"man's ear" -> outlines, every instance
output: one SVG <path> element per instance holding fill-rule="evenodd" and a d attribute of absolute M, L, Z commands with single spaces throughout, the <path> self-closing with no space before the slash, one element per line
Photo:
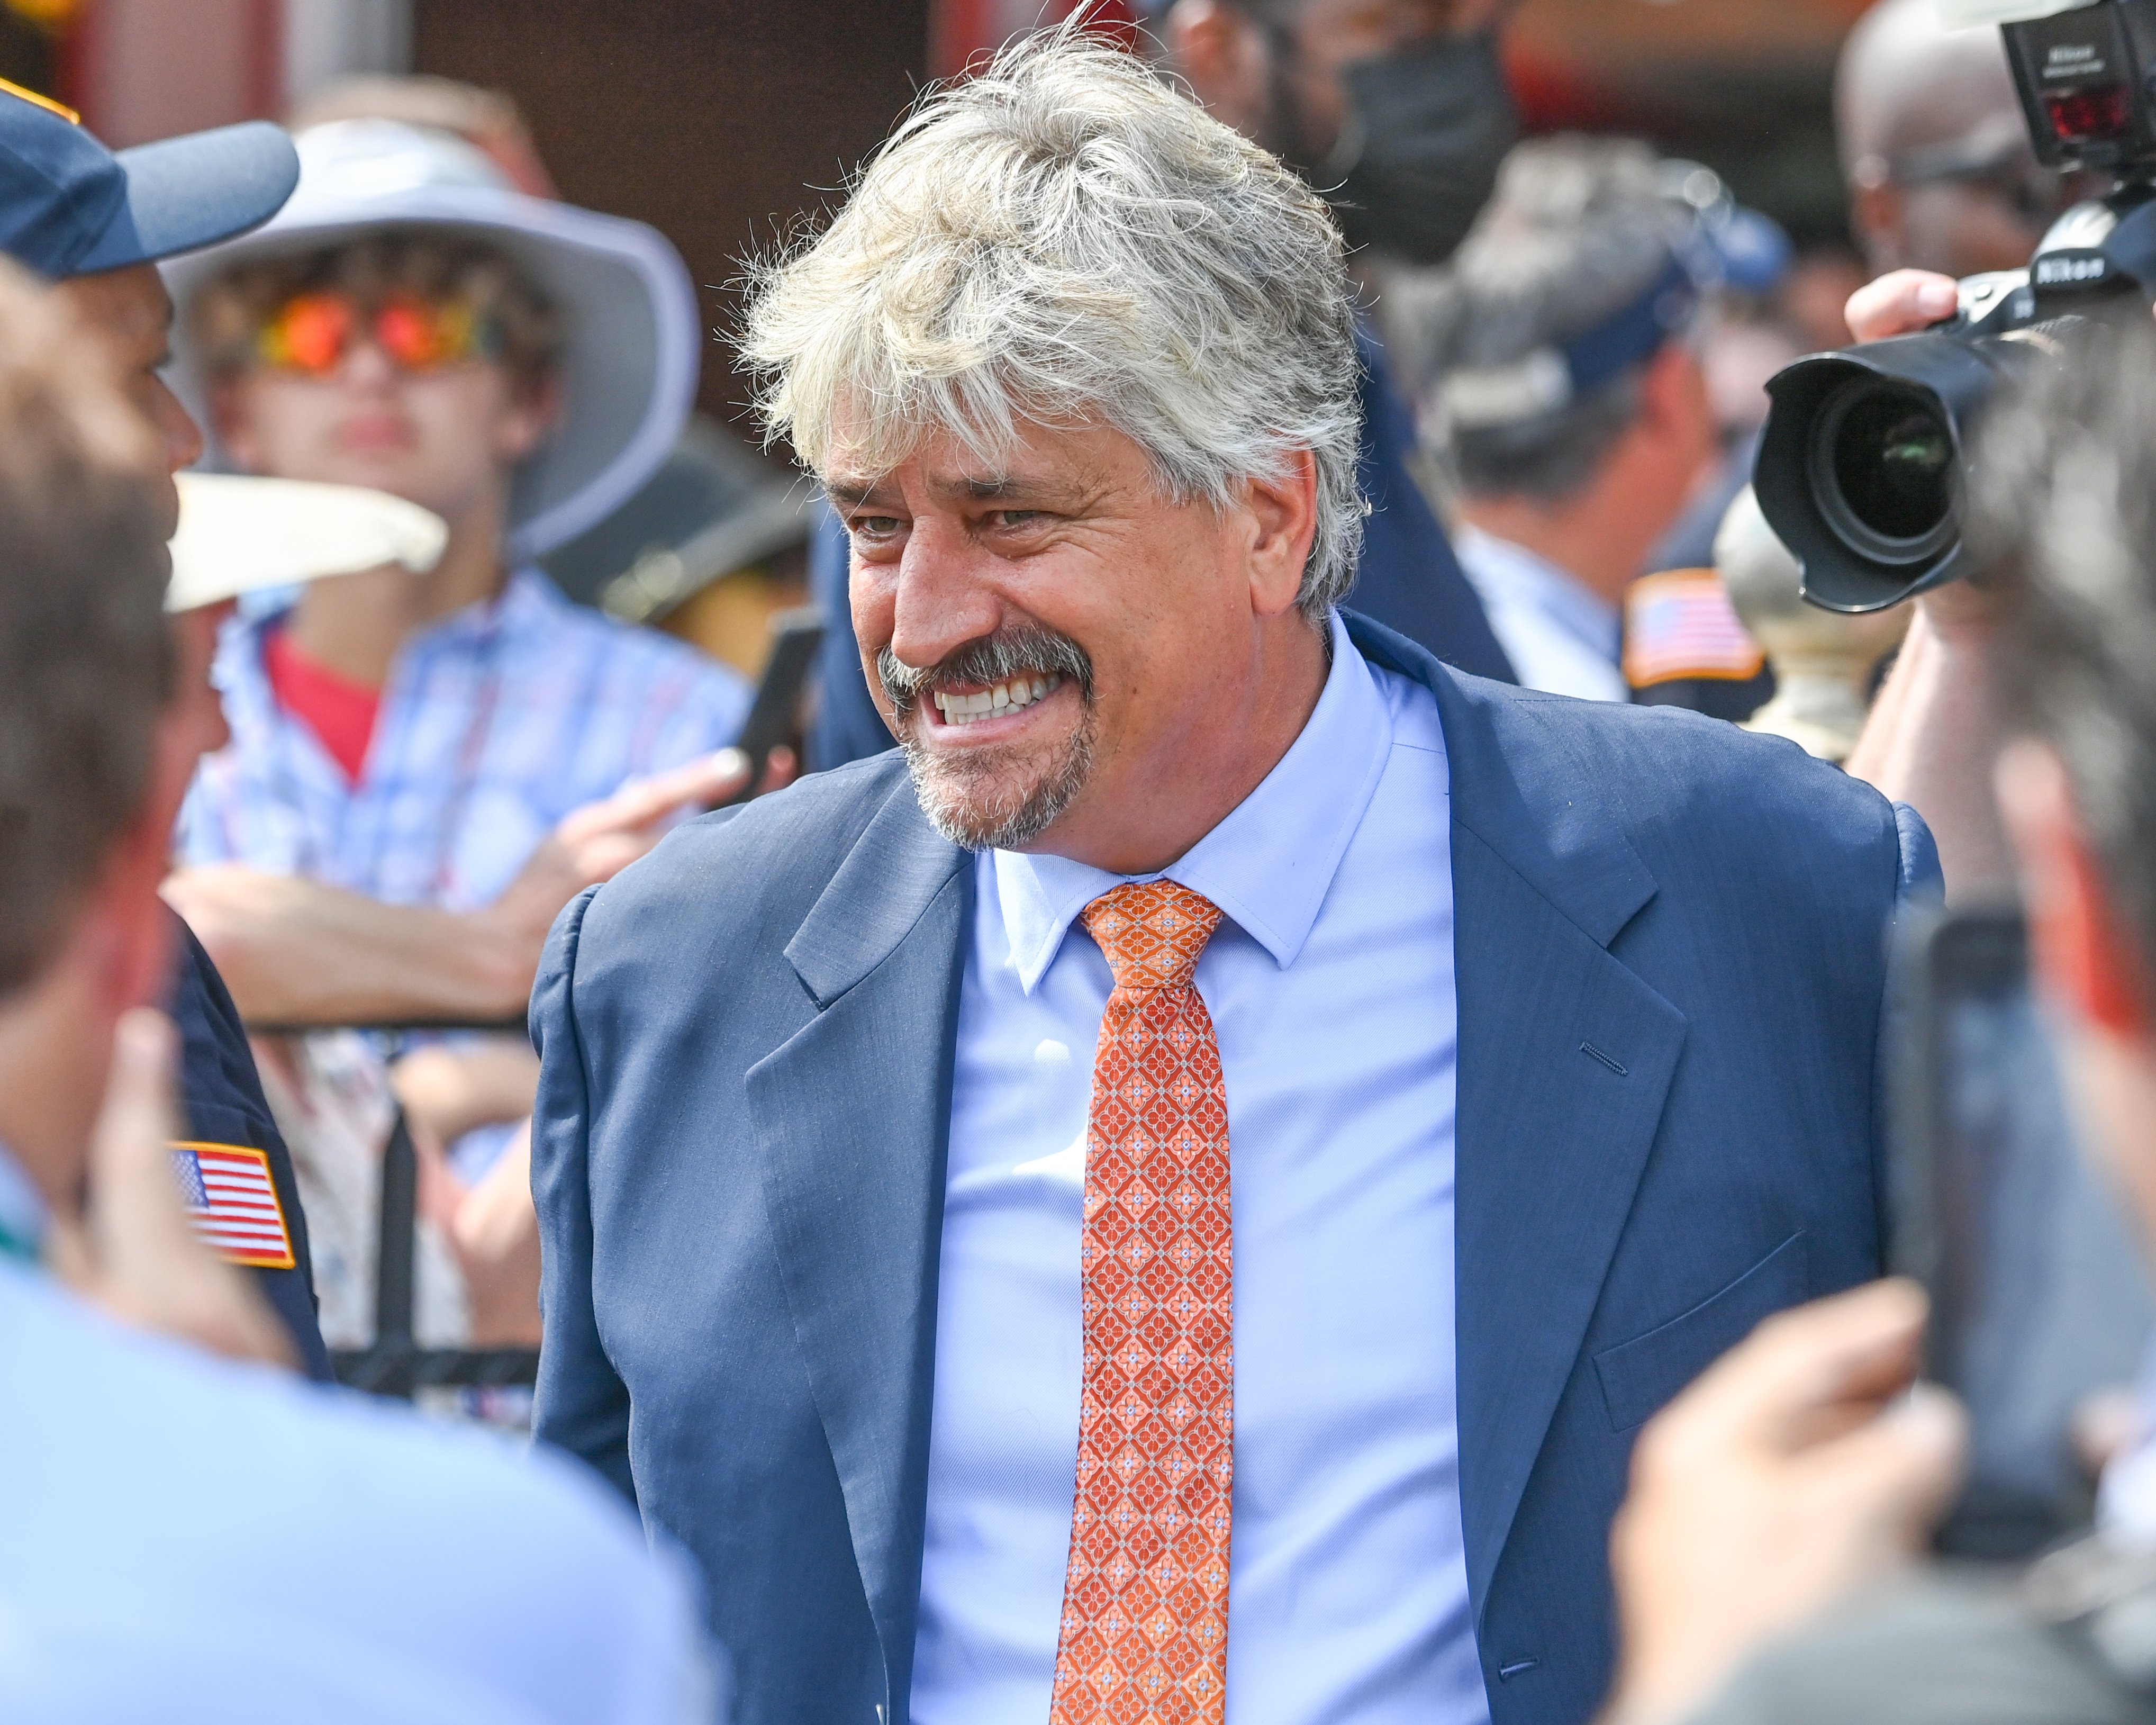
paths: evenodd
<path fill-rule="evenodd" d="M 1292 452 L 1279 476 L 1245 480 L 1245 503 L 1254 531 L 1250 544 L 1253 609 L 1260 616 L 1276 616 L 1293 607 L 1299 593 L 1317 527 L 1317 482 L 1314 454 L 1306 449 Z"/>
<path fill-rule="evenodd" d="M 1640 400 L 1643 418 L 1661 432 L 1696 441 L 1712 436 L 1713 413 L 1704 374 L 1697 356 L 1682 341 L 1667 341 L 1641 373 Z"/>
<path fill-rule="evenodd" d="M 157 893 L 170 860 L 169 805 L 147 798 L 143 813 L 107 855 L 101 875 L 83 903 L 80 937 L 85 941 L 103 1008 L 115 1015 L 139 1006 L 164 1007 L 169 996 L 175 953 L 173 914 Z"/>
<path fill-rule="evenodd" d="M 534 381 L 511 377 L 510 409 L 503 417 L 496 439 L 497 454 L 511 467 L 521 463 L 551 437 L 560 424 L 565 397 L 558 376 L 551 372 Z"/>
<path fill-rule="evenodd" d="M 1904 266 L 1899 237 L 1907 203 L 1902 189 L 1888 182 L 1859 184 L 1852 188 L 1851 227 L 1861 251 L 1877 275 Z"/>
<path fill-rule="evenodd" d="M 2018 854 L 2030 930 L 2033 961 L 2049 991 L 2072 1015 L 2111 1036 L 2145 1044 L 2152 1040 L 2151 998 L 2139 943 L 2090 842 L 2065 765 L 2048 745 L 2024 739 L 2002 752 L 1995 777 L 1999 812 Z"/>

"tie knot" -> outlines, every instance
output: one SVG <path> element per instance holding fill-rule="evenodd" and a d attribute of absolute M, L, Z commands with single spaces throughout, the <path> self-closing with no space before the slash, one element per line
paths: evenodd
<path fill-rule="evenodd" d="M 1188 986 L 1199 957 L 1222 916 L 1218 907 L 1203 896 L 1172 880 L 1162 880 L 1119 886 L 1091 902 L 1081 917 L 1107 958 L 1118 989 L 1142 992 Z"/>

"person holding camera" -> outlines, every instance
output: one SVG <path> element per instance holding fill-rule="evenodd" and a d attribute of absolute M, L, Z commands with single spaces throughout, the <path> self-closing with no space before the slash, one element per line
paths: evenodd
<path fill-rule="evenodd" d="M 1908 1284 L 1887 1281 L 1770 1321 L 1650 1427 L 1636 1452 L 1632 1492 L 1612 1541 L 1627 1648 L 1609 1717 L 1631 1725 L 1664 1720 L 2102 1720 L 2148 1717 L 2156 1670 L 2156 1519 L 2123 1500 L 2102 1538 L 2056 1553 L 2011 1582 L 1978 1580 L 1937 1568 L 1902 1572 L 1957 1486 L 1963 1448 L 1958 1412 L 1939 1391 L 1907 1392 L 1917 1369 L 1924 1305 Z M 1974 583 L 1930 598 L 1982 619 L 1995 653 L 2004 742 L 1994 775 L 1999 824 L 2024 886 L 2036 968 L 2063 1034 L 2067 1070 L 2092 1147 L 2143 1236 L 2156 1241 L 2156 336 L 2132 330 L 2048 372 L 1990 430 L 1969 529 Z M 1927 285 L 1902 280 L 1853 308 L 1861 327 L 1873 328 Z"/>
<path fill-rule="evenodd" d="M 1960 439 L 1999 379 L 2156 294 L 2146 255 L 2155 221 L 2156 112 L 2147 93 L 2145 40 L 2156 16 L 2151 0 L 2111 0 L 2063 7 L 2041 0 L 1938 0 L 1933 18 L 1895 0 L 1852 36 L 1838 87 L 1838 115 L 1860 228 L 1876 266 L 1895 267 L 1851 299 L 1847 321 L 1861 345 L 1940 328 L 1938 339 L 1799 362 L 1780 377 L 1759 462 L 1757 491 L 1770 522 L 1805 564 L 1807 596 L 1841 609 L 1870 609 L 1918 593 L 1919 610 L 1848 770 L 1922 810 L 1938 839 L 1950 901 L 1979 901 L 2011 893 L 2015 870 L 1989 785 L 1997 745 L 1992 603 L 1964 573 L 1953 516 L 1970 475 Z M 2118 177 L 2116 190 L 2060 215 L 2066 195 L 2097 175 Z"/>
<path fill-rule="evenodd" d="M 1874 277 L 1902 269 L 1929 270 L 1957 277 L 2023 266 L 2048 227 L 2077 195 L 2076 177 L 2043 166 L 2032 146 L 1995 28 L 1943 27 L 1934 0 L 1879 0 L 1852 28 L 1837 63 L 1835 87 L 1835 140 L 1850 200 L 1851 234 Z"/>

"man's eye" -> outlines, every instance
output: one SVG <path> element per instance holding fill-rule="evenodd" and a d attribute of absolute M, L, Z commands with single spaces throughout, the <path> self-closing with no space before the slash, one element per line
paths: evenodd
<path fill-rule="evenodd" d="M 991 512 L 989 521 L 992 526 L 1002 529 L 1016 529 L 1034 525 L 1042 519 L 1042 511 L 1029 510 L 1003 510 Z"/>
<path fill-rule="evenodd" d="M 849 523 L 850 530 L 855 533 L 870 537 L 887 536 L 900 531 L 902 524 L 898 518 L 888 516 L 855 516 Z"/>

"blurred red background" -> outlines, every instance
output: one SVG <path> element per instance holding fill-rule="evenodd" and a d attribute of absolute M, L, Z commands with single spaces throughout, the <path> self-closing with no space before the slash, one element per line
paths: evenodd
<path fill-rule="evenodd" d="M 720 325 L 743 255 L 769 246 L 827 204 L 929 76 L 947 75 L 1016 29 L 1069 9 L 1070 1 L 964 0 L 0 0 L 0 74 L 59 97 L 110 142 L 123 145 L 244 117 L 280 115 L 290 103 L 341 71 L 418 69 L 507 90 L 521 105 L 563 196 L 654 223 L 681 248 Z M 1508 38 L 1511 70 L 1532 126 L 1626 131 L 1717 167 L 1743 198 L 1776 215 L 1810 246 L 1838 242 L 1845 220 L 1833 156 L 1828 97 L 1834 53 L 1864 0 L 1526 0 Z M 737 418 L 742 391 L 715 352 L 703 381 L 706 407 Z M 1111 23 L 1132 16 L 1111 3 Z"/>

